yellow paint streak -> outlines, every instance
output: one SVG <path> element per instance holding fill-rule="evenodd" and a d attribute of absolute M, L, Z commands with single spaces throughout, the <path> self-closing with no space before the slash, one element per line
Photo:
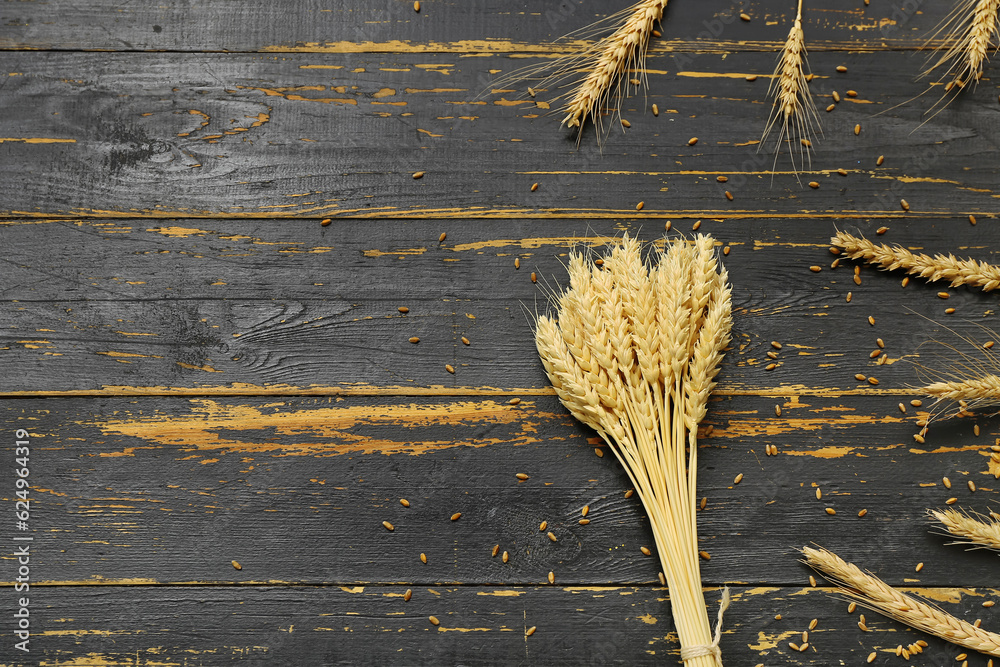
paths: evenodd
<path fill-rule="evenodd" d="M 402 249 L 391 251 L 383 251 L 375 249 L 367 250 L 363 251 L 364 256 L 367 257 L 374 258 L 386 256 L 413 255 L 420 255 L 426 252 L 427 248 L 418 248 Z"/>
<path fill-rule="evenodd" d="M 214 373 L 222 372 L 208 365 L 198 366 L 191 364 L 183 362 L 176 362 L 177 365 L 183 368 L 191 370 L 199 370 L 207 372 L 216 372 Z"/>
<path fill-rule="evenodd" d="M 747 648 L 758 652 L 775 648 L 781 643 L 792 637 L 801 637 L 801 630 L 788 630 L 780 633 L 769 633 L 762 631 L 758 631 L 758 640 L 756 644 L 749 644 Z"/>
<path fill-rule="evenodd" d="M 524 594 L 524 591 L 512 590 L 496 590 L 492 591 L 481 591 L 477 592 L 477 595 L 482 596 L 511 597 L 516 597 Z"/>
<path fill-rule="evenodd" d="M 838 419 L 822 418 L 799 418 L 778 420 L 774 419 L 732 422 L 723 428 L 716 427 L 713 432 L 713 437 L 758 437 L 764 435 L 770 436 L 787 433 L 800 432 L 813 432 L 831 428 L 847 428 L 862 424 L 881 423 L 895 424 L 903 421 L 903 419 L 889 416 L 880 417 L 864 414 L 855 414 L 851 415 L 840 415 Z M 800 455 L 811 455 L 828 458 L 846 455 L 852 447 L 825 447 L 818 450 L 810 450 L 798 453 L 782 450 L 783 454 Z M 844 450 L 842 454 L 833 455 L 833 450 Z"/>
<path fill-rule="evenodd" d="M 219 397 L 252 394 L 264 396 L 504 396 L 551 396 L 556 394 L 551 387 L 526 387 L 456 386 L 432 385 L 427 386 L 399 385 L 375 385 L 364 383 L 345 383 L 341 385 L 322 385 L 316 384 L 300 386 L 279 383 L 264 385 L 235 382 L 222 385 L 203 385 L 181 386 L 155 385 L 144 386 L 126 385 L 107 385 L 86 389 L 60 390 L 0 391 L 0 398 L 41 397 L 147 396 L 190 396 L 194 397 L 215 396 Z M 869 388 L 847 389 L 832 387 L 812 387 L 804 385 L 779 385 L 771 387 L 723 386 L 715 388 L 714 394 L 720 396 L 748 396 L 782 398 L 798 395 L 803 396 L 833 398 L 848 396 L 912 396 L 912 391 L 904 388 L 873 391 Z M 713 434 L 723 433 L 717 427 Z"/>
<path fill-rule="evenodd" d="M 144 358 L 164 358 L 159 355 L 149 355 L 143 354 L 112 351 L 100 351 L 95 354 L 103 355 L 115 358 L 129 358 L 133 357 Z"/>
<path fill-rule="evenodd" d="M 458 88 L 439 88 L 425 89 L 407 88 L 403 90 L 406 93 L 431 93 L 454 92 L 466 92 L 468 89 Z"/>
<path fill-rule="evenodd" d="M 13 142 L 31 144 L 71 143 L 76 143 L 77 139 L 61 138 L 50 138 L 34 137 L 24 138 L 0 137 L 0 143 Z"/>
<path fill-rule="evenodd" d="M 904 183 L 937 183 L 954 185 L 958 186 L 963 185 L 957 181 L 939 178 L 929 177 L 895 176 L 895 180 Z"/>
<path fill-rule="evenodd" d="M 377 92 L 373 94 L 373 98 L 379 99 L 397 94 L 396 90 L 391 88 L 382 88 Z"/>
<path fill-rule="evenodd" d="M 79 655 L 65 659 L 60 658 L 57 663 L 53 663 L 46 661 L 39 662 L 39 665 L 57 665 L 60 667 L 125 667 L 137 664 L 135 660 L 130 656 L 125 657 L 120 659 L 116 657 L 113 658 L 103 654 L 95 653 L 88 653 L 83 655 Z M 142 664 L 144 665 L 168 666 L 173 667 L 182 664 L 177 662 L 148 662 L 144 660 Z"/>
<path fill-rule="evenodd" d="M 83 636 L 90 635 L 103 636 L 126 635 L 136 634 L 143 631 L 138 631 L 134 633 L 131 631 L 93 630 L 79 629 L 81 630 L 51 630 L 39 632 L 38 635 L 51 636 Z"/>
<path fill-rule="evenodd" d="M 456 631 L 464 633 L 469 632 L 486 632 L 491 631 L 491 628 L 483 627 L 468 628 L 454 627 L 450 627 L 438 626 L 438 632 L 443 632 Z"/>
<path fill-rule="evenodd" d="M 218 452 L 272 452 L 278 455 L 337 455 L 349 453 L 420 454 L 460 446 L 482 447 L 502 441 L 497 438 L 464 439 L 473 425 L 518 423 L 523 419 L 523 404 L 516 409 L 504 403 L 487 400 L 427 404 L 356 406 L 291 410 L 284 412 L 242 405 L 224 405 L 209 399 L 190 400 L 191 414 L 176 414 L 81 422 L 106 434 L 125 435 L 158 446 L 179 447 L 181 451 Z M 432 426 L 456 427 L 455 437 L 436 441 L 407 432 Z M 525 432 L 511 436 L 517 442 L 536 442 L 537 438 Z M 261 439 L 261 430 L 272 431 L 278 439 Z M 239 439 L 240 432 L 248 432 L 247 440 Z M 395 434 L 398 439 L 390 439 L 389 433 Z M 381 427 L 392 426 L 382 433 Z M 557 416 L 536 414 L 548 418 Z"/>
<path fill-rule="evenodd" d="M 171 238 L 187 238 L 191 236 L 198 235 L 209 234 L 210 232 L 205 230 L 194 228 L 189 228 L 177 226 L 161 227 L 147 228 L 146 231 L 155 232 Z"/>
<path fill-rule="evenodd" d="M 364 586 L 356 586 L 352 587 L 342 586 L 341 590 L 347 593 L 355 594 L 359 594 L 364 592 L 365 588 Z"/>
<path fill-rule="evenodd" d="M 745 79 L 747 75 L 746 73 L 727 72 L 706 72 L 684 71 L 680 71 L 675 74 L 680 77 L 705 78 L 724 78 Z M 757 75 L 761 78 L 773 78 L 773 75 Z"/>
<path fill-rule="evenodd" d="M 301 101 L 318 102 L 328 104 L 332 103 L 339 104 L 357 105 L 358 101 L 354 98 L 309 98 L 296 94 L 284 92 L 288 90 L 315 90 L 315 87 L 283 88 L 268 88 L 249 86 L 237 86 L 237 88 L 247 90 L 257 90 L 264 93 L 268 96 L 277 96 L 292 101 Z"/>

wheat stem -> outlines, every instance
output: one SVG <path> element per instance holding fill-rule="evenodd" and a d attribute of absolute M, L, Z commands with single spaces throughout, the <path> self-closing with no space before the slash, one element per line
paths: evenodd
<path fill-rule="evenodd" d="M 895 589 L 874 576 L 843 560 L 827 549 L 803 547 L 805 562 L 839 586 L 842 593 L 891 618 L 960 646 L 986 654 L 1000 657 L 1000 635 L 989 632 Z"/>
<path fill-rule="evenodd" d="M 915 253 L 899 246 L 892 247 L 886 244 L 876 244 L 862 237 L 857 237 L 845 232 L 838 232 L 831 240 L 831 244 L 842 249 L 850 259 L 861 259 L 871 264 L 875 264 L 886 270 L 904 269 L 907 273 L 919 276 L 933 282 L 947 279 L 952 287 L 967 285 L 980 288 L 984 291 L 991 291 L 1000 286 L 1000 267 L 973 259 L 959 259 L 952 255 L 937 254 L 933 256 Z"/>

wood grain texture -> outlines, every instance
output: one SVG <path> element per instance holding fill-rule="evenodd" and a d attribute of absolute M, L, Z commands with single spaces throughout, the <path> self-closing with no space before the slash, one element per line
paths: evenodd
<path fill-rule="evenodd" d="M 368 585 L 336 587 L 214 587 L 85 586 L 56 590 L 46 587 L 32 589 L 49 632 L 38 640 L 41 663 L 122 667 L 138 664 L 191 665 L 297 665 L 307 656 L 323 664 L 380 665 L 384 664 L 539 665 L 664 665 L 678 659 L 667 591 L 658 587 L 412 586 L 412 598 L 404 603 L 405 586 Z M 868 653 L 877 652 L 876 665 L 903 665 L 894 648 L 924 639 L 929 647 L 907 664 L 952 664 L 959 651 L 943 642 L 867 612 L 868 633 L 857 628 L 860 611 L 848 615 L 847 605 L 828 588 L 812 588 L 802 587 L 732 587 L 733 602 L 726 614 L 721 646 L 728 665 L 823 666 L 834 664 L 864 664 Z M 907 588 L 969 620 L 979 617 L 990 627 L 981 601 L 996 598 L 998 591 L 987 588 Z M 791 648 L 814 618 L 817 622 L 804 653 Z M 720 591 L 708 588 L 705 595 L 714 614 Z M 986 663 L 974 653 L 969 664 Z M 427 619 L 433 614 L 441 624 L 435 627 Z"/>
<path fill-rule="evenodd" d="M 4 225 L 7 278 L 0 305 L 5 324 L 0 332 L 0 358 L 9 372 L 0 377 L 0 389 L 8 395 L 78 393 L 212 394 L 551 393 L 535 353 L 531 329 L 532 312 L 545 310 L 548 291 L 565 283 L 564 260 L 571 247 L 595 246 L 628 230 L 651 242 L 662 239 L 662 225 L 645 220 L 599 221 L 383 221 L 364 223 L 364 234 L 345 222 L 323 227 L 313 221 L 104 220 L 84 221 L 28 221 Z M 849 394 L 909 396 L 919 382 L 909 358 L 927 339 L 958 340 L 945 326 L 986 341 L 976 323 L 995 309 L 992 295 L 914 279 L 902 289 L 899 275 L 859 265 L 861 285 L 855 284 L 852 261 L 830 270 L 829 236 L 837 228 L 833 222 L 804 223 L 796 219 L 704 220 L 699 231 L 713 234 L 731 253 L 723 259 L 733 278 L 736 342 L 723 364 L 720 392 L 783 395 Z M 967 220 L 915 218 L 893 221 L 884 236 L 876 233 L 885 220 L 851 221 L 849 228 L 879 240 L 929 252 L 950 252 L 994 262 L 994 222 L 970 225 Z M 880 366 L 868 356 L 882 337 L 889 363 Z M 771 340 L 785 345 L 769 371 Z M 677 222 L 671 234 L 691 234 L 691 222 Z M 878 387 L 855 380 L 856 373 L 878 377 Z"/>
<path fill-rule="evenodd" d="M 819 109 L 842 97 L 823 122 L 810 168 L 796 180 L 787 158 L 757 144 L 770 110 L 766 87 L 795 5 L 754 0 L 717 7 L 672 2 L 649 57 L 650 91 L 620 104 L 630 129 L 610 132 L 602 151 L 591 128 L 578 147 L 544 102 L 495 81 L 518 67 L 546 63 L 582 42 L 552 40 L 619 7 L 585 0 L 424 0 L 418 14 L 411 2 L 26 0 L 0 3 L 0 239 L 0 425 L 0 498 L 12 511 L 16 429 L 30 432 L 32 654 L 25 659 L 0 632 L 0 665 L 662 665 L 678 660 L 668 592 L 659 587 L 649 522 L 612 452 L 561 408 L 542 373 L 531 339 L 531 319 L 564 280 L 566 253 L 628 232 L 658 243 L 669 220 L 673 236 L 707 232 L 719 240 L 734 288 L 735 337 L 699 437 L 702 573 L 712 614 L 724 583 L 734 588 L 721 643 L 728 666 L 830 665 L 901 664 L 894 648 L 924 638 L 930 645 L 908 665 L 952 664 L 960 650 L 867 613 L 868 634 L 830 589 L 812 587 L 795 549 L 814 542 L 993 631 L 997 554 L 951 545 L 926 522 L 925 509 L 949 506 L 988 512 L 1000 484 L 999 422 L 988 414 L 935 422 L 922 445 L 913 439 L 922 411 L 910 406 L 918 365 L 936 363 L 925 341 L 994 340 L 995 296 L 876 271 L 844 261 L 834 270 L 827 239 L 838 228 L 923 252 L 997 259 L 997 118 L 995 67 L 937 116 L 925 114 L 937 98 L 916 75 L 925 61 L 919 47 L 950 8 L 942 3 L 834 1 L 805 7 L 805 31 Z M 9 525 L 0 531 L 0 614 L 16 609 Z M 792 649 L 815 618 L 807 651 Z M 878 338 L 886 364 L 870 358 Z"/>
<path fill-rule="evenodd" d="M 4 402 L 4 421 L 31 432 L 37 565 L 51 584 L 144 581 L 152 583 L 216 582 L 356 585 L 373 582 L 476 584 L 544 583 L 550 570 L 563 585 L 646 584 L 657 581 L 658 561 L 639 552 L 653 540 L 638 498 L 623 497 L 630 484 L 610 450 L 569 416 L 554 397 L 527 397 L 515 406 L 492 398 L 150 398 L 130 399 L 27 399 Z M 794 548 L 816 541 L 863 556 L 867 567 L 896 582 L 918 585 L 978 586 L 996 571 L 996 555 L 985 551 L 966 553 L 931 532 L 924 513 L 956 497 L 958 506 L 985 512 L 999 484 L 992 472 L 990 447 L 1000 441 L 994 424 L 979 419 L 982 436 L 972 436 L 973 419 L 935 425 L 923 446 L 913 442 L 916 415 L 900 415 L 894 398 L 786 399 L 734 395 L 714 399 L 702 428 L 699 488 L 708 505 L 698 517 L 702 548 L 712 555 L 702 566 L 705 584 L 799 585 L 808 579 Z M 490 554 L 496 544 L 511 554 L 508 564 Z M 559 540 L 552 543 L 538 527 L 543 520 Z M 589 504 L 588 525 L 580 525 L 581 509 Z M 767 444 L 777 446 L 778 456 L 765 455 Z M 232 558 L 244 565 L 238 573 L 229 565 Z M 914 574 L 918 560 L 929 564 Z M 284 557 L 291 544 L 295 558 Z"/>
<path fill-rule="evenodd" d="M 198 3 L 196 12 L 187 0 L 166 0 L 155 5 L 118 3 L 111 0 L 93 0 L 83 3 L 66 0 L 9 3 L 0 31 L 0 49 L 51 49 L 207 51 L 333 52 L 542 52 L 558 50 L 548 43 L 617 11 L 626 5 L 567 0 L 560 2 L 529 0 L 514 5 L 498 0 L 424 1 L 418 15 L 410 2 L 374 3 L 329 3 L 276 0 L 266 3 L 219 0 Z M 835 0 L 806 13 L 810 49 L 910 49 L 923 45 L 933 27 L 948 13 L 948 7 L 937 3 L 876 3 L 867 7 L 853 0 Z M 702 5 L 677 3 L 669 5 L 662 28 L 663 37 L 655 42 L 653 49 L 776 50 L 783 41 L 794 15 L 794 6 L 750 0 L 710 9 Z M 740 11 L 752 17 L 751 24 L 738 20 Z"/>
<path fill-rule="evenodd" d="M 936 96 L 909 101 L 926 86 L 899 74 L 919 70 L 910 52 L 814 54 L 812 93 L 824 107 L 834 91 L 858 90 L 827 115 L 810 169 L 797 181 L 786 152 L 776 158 L 758 143 L 771 107 L 766 90 L 775 57 L 769 53 L 705 54 L 692 63 L 675 54 L 649 58 L 650 92 L 625 102 L 621 112 L 632 124 L 628 132 L 613 131 L 602 155 L 592 127 L 578 151 L 573 136 L 520 90 L 477 98 L 494 76 L 526 61 L 497 56 L 461 59 L 451 54 L 346 54 L 10 53 L 6 59 L 10 74 L 0 92 L 0 175 L 9 185 L 0 199 L 0 215 L 10 217 L 343 217 L 518 218 L 633 218 L 781 216 L 802 218 L 902 217 L 900 199 L 907 198 L 912 214 L 995 216 L 1000 208 L 992 161 L 982 158 L 996 149 L 997 89 L 986 81 L 937 115 L 925 116 Z M 662 111 L 658 117 L 647 110 L 655 102 Z M 803 187 L 815 179 L 818 190 Z M 645 201 L 641 217 L 634 207 Z"/>

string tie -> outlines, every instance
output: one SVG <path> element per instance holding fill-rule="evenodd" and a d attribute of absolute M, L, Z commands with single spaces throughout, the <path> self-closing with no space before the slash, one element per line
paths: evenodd
<path fill-rule="evenodd" d="M 727 585 L 724 589 L 718 613 L 713 642 L 710 644 L 696 645 L 681 648 L 680 656 L 682 663 L 698 657 L 709 656 L 713 656 L 720 667 L 723 665 L 721 655 L 720 645 L 723 616 L 730 603 L 730 592 Z"/>

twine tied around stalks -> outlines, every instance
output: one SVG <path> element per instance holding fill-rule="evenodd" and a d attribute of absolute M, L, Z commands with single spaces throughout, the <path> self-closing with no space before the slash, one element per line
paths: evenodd
<path fill-rule="evenodd" d="M 699 657 L 712 655 L 721 667 L 722 662 L 720 645 L 723 616 L 729 605 L 731 600 L 729 587 L 727 585 L 724 589 L 718 613 L 713 642 L 707 645 L 698 645 L 682 647 L 680 654 L 681 661 L 684 662 Z"/>

